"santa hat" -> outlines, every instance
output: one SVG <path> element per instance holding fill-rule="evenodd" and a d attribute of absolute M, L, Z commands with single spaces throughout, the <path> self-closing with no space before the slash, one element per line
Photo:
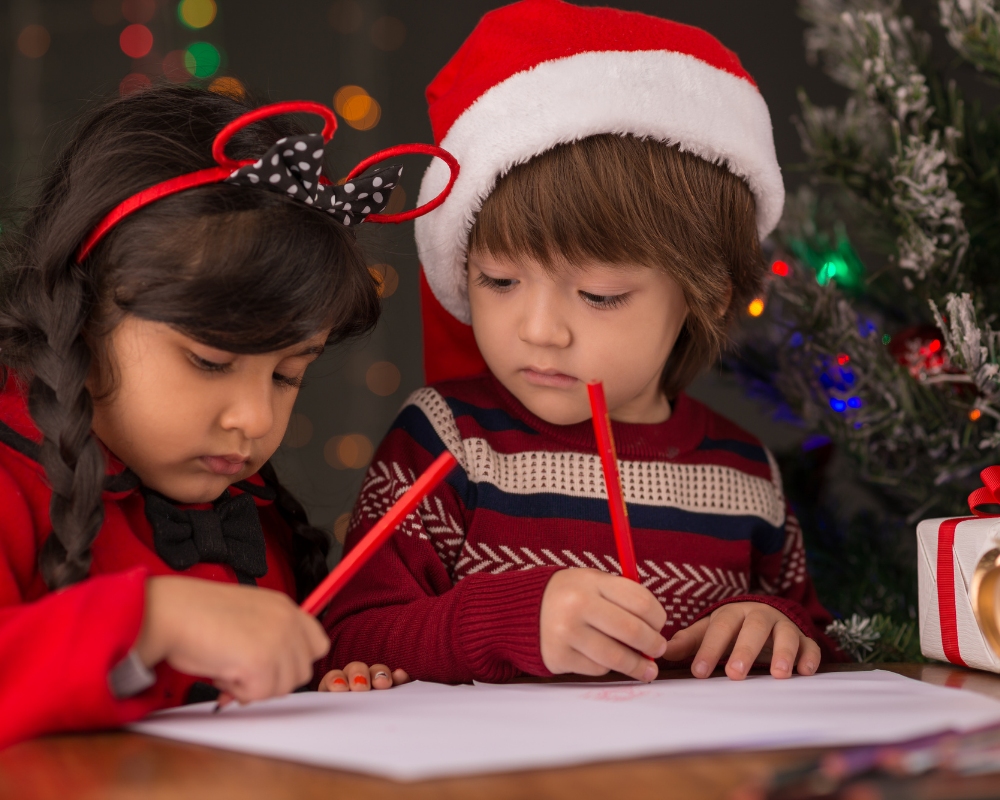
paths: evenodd
<path fill-rule="evenodd" d="M 524 0 L 486 14 L 460 49 L 426 89 L 435 142 L 458 158 L 462 170 L 447 201 L 435 212 L 416 221 L 416 242 L 422 266 L 421 284 L 426 378 L 428 382 L 480 372 L 485 366 L 472 337 L 465 273 L 468 237 L 477 213 L 499 178 L 511 168 L 559 145 L 602 133 L 628 134 L 678 145 L 680 149 L 719 164 L 744 179 L 755 196 L 758 233 L 763 238 L 775 228 L 783 209 L 784 189 L 774 147 L 770 115 L 759 90 L 734 53 L 701 29 L 637 13 L 606 8 L 580 7 L 558 0 Z M 450 180 L 447 166 L 435 160 L 425 173 L 418 196 L 421 203 L 438 195 Z"/>

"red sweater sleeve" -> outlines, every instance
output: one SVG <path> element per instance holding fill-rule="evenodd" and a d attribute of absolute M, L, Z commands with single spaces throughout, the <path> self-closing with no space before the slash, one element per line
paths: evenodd
<path fill-rule="evenodd" d="M 0 518 L 0 748 L 21 740 L 45 733 L 114 726 L 137 719 L 166 703 L 155 687 L 134 698 L 118 700 L 111 693 L 107 677 L 112 668 L 125 657 L 139 634 L 143 618 L 145 570 L 140 569 L 92 578 L 64 590 L 38 597 L 36 558 L 37 550 L 29 506 L 16 482 L 0 467 L 0 495 L 4 505 Z"/>
<path fill-rule="evenodd" d="M 527 571 L 470 575 L 453 585 L 451 575 L 454 558 L 464 542 L 465 510 L 456 489 L 458 467 L 405 521 L 334 600 L 323 620 L 332 640 L 331 653 L 317 665 L 317 678 L 354 660 L 405 669 L 412 678 L 442 682 L 503 681 L 522 673 L 549 677 L 540 655 L 539 615 L 542 595 L 555 567 L 538 567 Z M 345 550 L 353 547 L 436 456 L 424 450 L 399 429 L 391 431 L 375 455 L 354 510 Z"/>
<path fill-rule="evenodd" d="M 707 608 L 697 618 L 708 616 L 719 607 L 736 602 L 760 602 L 773 607 L 791 619 L 803 633 L 820 645 L 823 661 L 844 662 L 850 660 L 825 633 L 825 629 L 832 621 L 832 617 L 820 602 L 806 568 L 806 557 L 801 528 L 791 508 L 786 505 L 784 545 L 779 553 L 766 557 L 754 551 L 752 585 L 753 593 L 728 598 Z"/>

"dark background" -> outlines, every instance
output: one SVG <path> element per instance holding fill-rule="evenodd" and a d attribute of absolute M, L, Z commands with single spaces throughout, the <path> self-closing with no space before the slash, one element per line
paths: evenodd
<path fill-rule="evenodd" d="M 216 20 L 201 30 L 189 30 L 178 21 L 177 0 L 155 0 L 155 15 L 146 23 L 155 38 L 151 55 L 135 62 L 123 53 L 118 41 L 136 0 L 0 0 L 0 194 L 5 202 L 0 225 L 16 221 L 18 204 L 30 198 L 37 179 L 65 138 L 68 121 L 94 98 L 117 92 L 124 76 L 140 71 L 156 79 L 165 54 L 198 41 L 212 42 L 224 55 L 218 75 L 233 76 L 269 100 L 309 99 L 331 104 L 339 86 L 361 85 L 382 106 L 380 122 L 369 130 L 355 130 L 342 121 L 334 142 L 333 162 L 342 175 L 369 153 L 398 143 L 433 141 L 422 92 L 486 11 L 504 4 L 485 0 L 219 0 Z M 398 288 L 387 298 L 384 317 L 377 330 L 366 340 L 326 355 L 313 367 L 300 396 L 290 432 L 276 458 L 279 473 L 306 504 L 315 523 L 339 533 L 359 487 L 365 460 L 364 440 L 353 438 L 345 450 L 339 437 L 359 434 L 376 446 L 407 394 L 422 384 L 418 270 L 411 222 L 400 226 L 374 226 L 362 236 L 372 263 L 390 264 L 398 275 Z M 778 156 L 790 187 L 798 181 L 790 167 L 803 159 L 791 118 L 797 109 L 796 88 L 805 87 L 815 103 L 842 103 L 844 94 L 804 58 L 803 23 L 796 15 L 795 0 L 696 0 L 621 0 L 622 7 L 704 27 L 737 53 L 770 104 Z M 691 392 L 754 432 L 775 449 L 791 447 L 801 438 L 798 429 L 772 420 L 743 395 L 731 379 L 715 371 L 700 379 Z M 385 396 L 372 392 L 365 377 L 376 362 L 392 363 L 400 373 L 398 388 Z M 28 25 L 43 25 L 51 40 L 43 55 L 20 46 L 19 38 Z M 427 159 L 411 158 L 402 185 L 411 207 Z M 336 453 L 358 460 L 351 468 Z"/>

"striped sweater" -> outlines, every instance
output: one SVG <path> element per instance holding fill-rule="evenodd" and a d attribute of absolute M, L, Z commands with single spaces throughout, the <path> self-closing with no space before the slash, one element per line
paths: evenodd
<path fill-rule="evenodd" d="M 316 674 L 355 660 L 403 668 L 414 678 L 447 682 L 506 680 L 519 674 L 550 675 L 540 656 L 539 615 L 543 589 L 555 570 L 582 566 L 619 574 L 602 469 L 590 421 L 570 426 L 552 425 L 533 415 L 490 374 L 421 388 L 409 398 L 373 458 L 352 516 L 345 545 L 348 551 L 444 449 L 451 451 L 460 466 L 417 508 L 334 601 L 323 619 L 334 645 Z M 839 657 L 821 632 L 831 618 L 819 603 L 807 573 L 801 531 L 783 496 L 780 475 L 773 457 L 755 438 L 683 393 L 674 401 L 671 419 L 654 425 L 612 423 L 641 579 L 668 612 L 664 635 L 669 637 L 724 603 L 750 599 L 776 607 L 821 644 L 825 658 Z"/>

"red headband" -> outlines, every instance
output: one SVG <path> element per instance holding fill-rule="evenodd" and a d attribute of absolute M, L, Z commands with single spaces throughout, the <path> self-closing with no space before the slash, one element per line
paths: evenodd
<path fill-rule="evenodd" d="M 332 110 L 321 104 L 309 101 L 277 102 L 242 115 L 225 126 L 213 141 L 212 154 L 218 166 L 179 176 L 152 186 L 130 197 L 108 213 L 83 241 L 76 256 L 78 262 L 82 262 L 102 238 L 122 219 L 161 198 L 195 187 L 225 181 L 241 168 L 254 163 L 254 159 L 239 161 L 229 158 L 225 152 L 225 147 L 236 132 L 253 123 L 272 116 L 297 112 L 313 113 L 323 118 L 325 123 L 322 133 L 324 144 L 328 144 L 337 128 L 336 118 Z M 451 175 L 448 185 L 437 197 L 422 206 L 396 214 L 369 214 L 365 220 L 380 223 L 400 223 L 426 214 L 442 204 L 452 189 L 459 172 L 459 163 L 450 153 L 436 146 L 423 144 L 408 144 L 393 147 L 380 151 L 364 160 L 349 173 L 346 180 L 355 178 L 374 164 L 397 155 L 412 154 L 429 154 L 442 159 L 450 167 Z M 321 182 L 330 185 L 329 179 L 320 178 Z"/>

